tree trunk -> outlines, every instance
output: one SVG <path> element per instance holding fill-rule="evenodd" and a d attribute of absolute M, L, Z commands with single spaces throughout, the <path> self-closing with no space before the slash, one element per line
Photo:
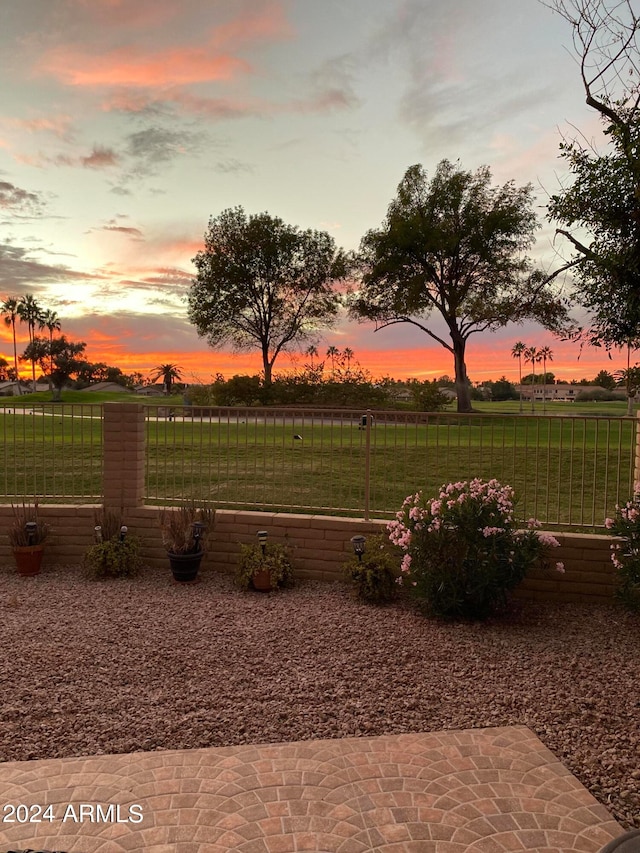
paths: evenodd
<path fill-rule="evenodd" d="M 456 331 L 451 330 L 451 335 L 454 353 L 455 376 L 457 400 L 457 411 L 460 413 L 468 413 L 472 411 L 469 384 L 468 386 L 465 361 L 465 354 L 466 340 Z"/>
<path fill-rule="evenodd" d="M 13 337 L 14 363 L 16 375 L 15 377 L 16 381 L 16 386 L 18 393 L 18 397 L 22 394 L 19 377 L 18 366 L 18 362 L 16 340 L 15 321 L 15 317 L 12 321 Z"/>
<path fill-rule="evenodd" d="M 269 387 L 272 382 L 272 364 L 269 359 L 268 347 L 263 345 L 262 350 L 263 363 L 264 383 L 264 387 Z"/>

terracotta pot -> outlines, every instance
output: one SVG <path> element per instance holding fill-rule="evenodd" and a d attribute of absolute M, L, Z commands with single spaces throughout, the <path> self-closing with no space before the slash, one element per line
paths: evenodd
<path fill-rule="evenodd" d="M 254 572 L 252 579 L 253 588 L 258 591 L 267 592 L 272 590 L 272 585 L 270 571 L 267 569 L 264 569 Z"/>
<path fill-rule="evenodd" d="M 180 554 L 168 553 L 170 564 L 174 579 L 178 582 L 185 583 L 192 582 L 196 580 L 200 564 L 205 553 L 201 550 L 200 552 L 188 554 Z"/>
<path fill-rule="evenodd" d="M 39 574 L 44 553 L 44 549 L 43 545 L 32 545 L 30 546 L 16 546 L 13 550 L 15 557 L 18 573 L 23 576 L 33 576 Z"/>

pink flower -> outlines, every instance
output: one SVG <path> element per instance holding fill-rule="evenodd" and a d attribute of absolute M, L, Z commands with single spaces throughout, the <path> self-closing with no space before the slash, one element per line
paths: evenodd
<path fill-rule="evenodd" d="M 605 527 L 608 529 L 612 529 L 615 523 L 613 519 L 607 517 L 605 520 Z"/>
<path fill-rule="evenodd" d="M 565 570 L 564 563 L 560 561 L 556 563 L 556 570 L 561 573 L 565 573 Z"/>
<path fill-rule="evenodd" d="M 546 547 L 559 547 L 559 543 L 560 544 L 556 538 L 547 532 L 540 531 L 536 533 L 541 544 Z"/>

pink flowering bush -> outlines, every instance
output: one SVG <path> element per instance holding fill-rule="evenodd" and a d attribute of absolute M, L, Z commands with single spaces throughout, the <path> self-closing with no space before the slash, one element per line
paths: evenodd
<path fill-rule="evenodd" d="M 637 496 L 622 507 L 617 505 L 615 518 L 606 518 L 605 525 L 612 535 L 619 537 L 623 541 L 611 544 L 611 559 L 618 572 L 619 584 L 615 594 L 621 601 L 632 610 L 640 611 L 640 496 Z"/>
<path fill-rule="evenodd" d="M 559 546 L 558 541 L 551 535 L 538 530 L 540 523 L 531 517 L 520 531 L 514 515 L 514 493 L 512 488 L 495 480 L 475 480 L 445 484 L 436 498 L 426 498 L 421 491 L 407 497 L 396 517 L 388 526 L 389 539 L 405 552 L 399 582 L 409 586 L 432 614 L 443 618 L 484 619 L 506 604 L 507 594 L 521 582 L 530 568 L 544 559 L 548 548 Z M 556 569 L 564 572 L 563 564 L 557 562 Z"/>

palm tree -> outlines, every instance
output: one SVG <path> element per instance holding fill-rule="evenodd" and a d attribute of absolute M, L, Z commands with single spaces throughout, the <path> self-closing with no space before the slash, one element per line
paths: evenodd
<path fill-rule="evenodd" d="M 525 362 L 530 362 L 532 366 L 532 372 L 533 376 L 532 380 L 531 407 L 532 412 L 534 411 L 535 385 L 535 363 L 539 361 L 540 359 L 537 348 L 532 346 L 526 348 L 523 353 L 523 355 Z"/>
<path fill-rule="evenodd" d="M 150 373 L 150 378 L 154 381 L 161 377 L 162 377 L 166 395 L 170 394 L 173 381 L 181 379 L 181 368 L 174 364 L 169 363 L 157 367 Z"/>
<path fill-rule="evenodd" d="M 544 346 L 539 351 L 538 356 L 538 360 L 542 360 L 543 366 L 543 413 L 546 409 L 546 361 L 553 361 L 553 353 L 549 346 Z"/>
<path fill-rule="evenodd" d="M 522 385 L 522 357 L 527 348 L 525 342 L 519 341 L 514 344 L 511 353 L 512 357 L 518 358 L 519 366 L 519 410 L 521 414 L 523 410 Z"/>
<path fill-rule="evenodd" d="M 14 364 L 15 372 L 16 386 L 18 390 L 18 394 L 21 394 L 20 383 L 19 385 L 18 362 L 16 340 L 16 330 L 15 325 L 18 314 L 18 300 L 13 297 L 7 297 L 0 306 L 0 313 L 4 315 L 5 325 L 11 326 L 13 335 Z"/>
<path fill-rule="evenodd" d="M 335 360 L 340 356 L 340 352 L 338 348 L 334 346 L 329 346 L 326 352 L 327 357 L 331 358 L 331 379 L 333 380 L 335 377 Z"/>
<path fill-rule="evenodd" d="M 57 313 L 50 309 L 46 309 L 41 316 L 40 327 L 42 329 L 46 327 L 49 332 L 50 354 L 50 364 L 49 385 L 51 391 L 51 375 L 53 372 L 53 358 L 52 354 L 53 332 L 61 330 L 61 322 Z"/>
<path fill-rule="evenodd" d="M 42 327 L 43 310 L 32 294 L 26 294 L 18 300 L 17 313 L 21 321 L 27 323 L 29 332 L 29 343 L 32 344 L 35 336 L 35 329 L 36 325 Z M 32 369 L 33 391 L 36 392 L 35 365 L 35 359 L 31 359 Z"/>
<path fill-rule="evenodd" d="M 350 367 L 351 361 L 354 357 L 355 353 L 350 347 L 345 347 L 342 353 L 341 360 L 341 364 L 346 364 L 346 368 L 343 378 L 347 380 L 351 378 L 351 369 Z"/>

